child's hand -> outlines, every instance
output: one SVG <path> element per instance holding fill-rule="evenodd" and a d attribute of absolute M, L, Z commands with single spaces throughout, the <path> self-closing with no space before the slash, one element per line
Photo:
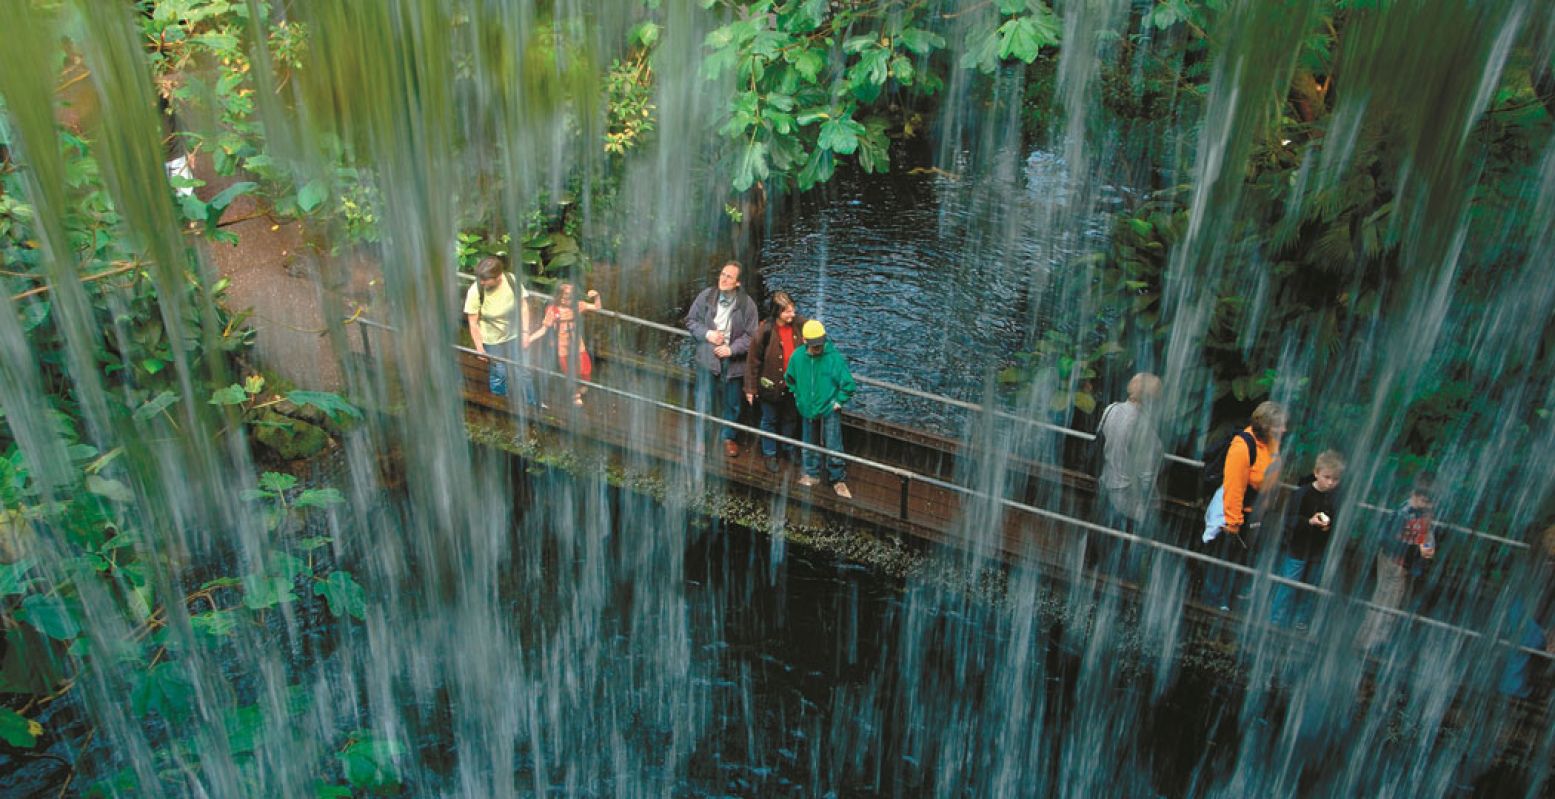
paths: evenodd
<path fill-rule="evenodd" d="M 1307 521 L 1310 526 L 1326 530 L 1330 525 L 1331 519 L 1324 513 L 1318 512 Z"/>

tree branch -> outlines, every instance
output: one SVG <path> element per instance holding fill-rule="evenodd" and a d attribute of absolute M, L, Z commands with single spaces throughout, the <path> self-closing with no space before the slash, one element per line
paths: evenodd
<path fill-rule="evenodd" d="M 115 268 L 83 277 L 79 282 L 86 283 L 134 270 L 141 266 L 137 263 L 129 263 Z M 48 292 L 52 287 L 47 285 L 30 289 L 11 296 L 11 301 L 17 301 Z"/>

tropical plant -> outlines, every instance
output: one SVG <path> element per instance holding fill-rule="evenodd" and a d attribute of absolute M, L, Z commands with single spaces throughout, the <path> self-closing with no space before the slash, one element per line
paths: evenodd
<path fill-rule="evenodd" d="M 791 181 L 803 191 L 830 179 L 841 161 L 851 158 L 866 172 L 884 172 L 890 167 L 890 133 L 913 136 L 910 118 L 900 112 L 918 98 L 933 95 L 944 86 L 944 64 L 935 55 L 946 48 L 947 40 L 939 31 L 939 17 L 954 4 L 917 2 L 831 3 L 820 0 L 703 0 L 707 8 L 718 6 L 730 21 L 706 35 L 703 75 L 714 82 L 731 75 L 734 92 L 721 131 L 735 146 L 732 186 L 739 192 L 768 179 Z M 999 0 L 988 27 L 970 32 L 972 44 L 960 64 L 990 72 L 1009 59 L 1030 64 L 1043 48 L 1058 43 L 1058 26 L 1050 8 L 1040 0 Z"/>
<path fill-rule="evenodd" d="M 1335 63 L 1349 35 L 1365 35 L 1381 11 L 1326 3 L 1300 40 L 1283 92 L 1274 93 L 1248 146 L 1247 170 L 1236 187 L 1235 215 L 1218 220 L 1228 251 L 1262 266 L 1256 274 L 1206 272 L 1206 287 L 1213 297 L 1202 345 L 1218 419 L 1236 418 L 1282 385 L 1287 395 L 1342 378 L 1334 369 L 1379 369 L 1344 358 L 1346 342 L 1401 297 L 1387 289 L 1403 284 L 1410 266 L 1401 256 L 1400 188 L 1396 183 L 1408 156 L 1387 113 L 1370 114 L 1344 143 L 1353 147 L 1345 169 L 1316 179 L 1313 166 L 1333 144 Z M 1108 248 L 1071 264 L 1095 275 L 1094 307 L 1086 324 L 1039 329 L 1030 347 L 1000 376 L 1012 390 L 1051 393 L 1054 414 L 1092 411 L 1100 389 L 1121 382 L 1134 369 L 1133 352 L 1163 352 L 1172 317 L 1164 312 L 1162 279 L 1187 237 L 1191 186 L 1167 187 L 1115 216 Z M 1496 272 L 1527 257 L 1495 232 L 1528 213 L 1517 201 L 1535 186 L 1533 143 L 1547 138 L 1552 120 L 1535 87 L 1541 64 L 1529 48 L 1513 59 L 1470 141 L 1481 155 L 1481 184 L 1472 197 L 1481 210 L 1469 216 L 1468 236 L 1479 246 L 1457 280 L 1466 297 L 1498 284 Z M 1227 46 L 1231 16 L 1225 3 L 1163 0 L 1133 18 L 1130 39 L 1144 31 L 1167 34 L 1167 47 L 1124 49 L 1125 60 L 1103 77 L 1105 108 L 1119 129 L 1160 122 L 1155 103 L 1140 99 L 1164 87 L 1148 77 L 1162 64 L 1173 64 L 1178 97 L 1204 97 L 1211 74 L 1201 67 Z M 1400 469 L 1420 469 L 1447 429 L 1494 418 L 1496 410 L 1462 392 L 1474 367 L 1471 351 L 1447 353 L 1433 368 L 1452 379 L 1426 381 L 1400 400 Z M 1313 349 L 1312 367 L 1301 374 L 1281 374 L 1274 368 L 1291 336 Z M 1548 360 L 1548 348 L 1532 346 L 1528 356 Z M 1490 383 L 1519 376 L 1482 374 Z"/>

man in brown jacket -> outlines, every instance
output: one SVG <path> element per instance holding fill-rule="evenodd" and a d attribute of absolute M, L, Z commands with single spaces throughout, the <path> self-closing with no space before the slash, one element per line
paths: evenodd
<path fill-rule="evenodd" d="M 754 404 L 760 400 L 760 429 L 766 433 L 779 434 L 790 439 L 797 438 L 798 418 L 793 398 L 788 390 L 784 377 L 790 355 L 801 345 L 800 331 L 805 319 L 798 315 L 795 303 L 785 291 L 775 291 L 769 299 L 770 313 L 760 324 L 748 352 L 744 381 L 744 391 L 747 403 Z M 779 441 L 764 436 L 760 441 L 766 469 L 774 474 L 780 470 L 778 459 Z M 791 460 L 794 456 L 794 447 L 783 443 L 782 450 Z"/>

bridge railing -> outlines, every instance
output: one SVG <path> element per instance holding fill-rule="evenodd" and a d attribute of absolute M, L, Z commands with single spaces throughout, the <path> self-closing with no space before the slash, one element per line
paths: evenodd
<path fill-rule="evenodd" d="M 900 517 L 907 520 L 909 488 L 915 483 L 936 487 L 963 497 L 994 503 L 1004 509 L 1043 519 L 1081 534 L 1093 533 L 1213 568 L 1220 568 L 1320 597 L 1341 601 L 1352 607 L 1376 612 L 1415 624 L 1452 633 L 1470 640 L 1485 640 L 1554 662 L 1555 656 L 1540 649 L 1525 647 L 1510 639 L 1490 636 L 1480 631 L 1340 593 L 1246 565 L 1225 560 L 1175 545 L 1086 520 L 863 457 L 775 434 L 676 404 L 594 381 L 582 380 L 573 375 L 488 353 L 483 356 L 470 347 L 454 345 L 454 351 L 500 362 L 554 379 L 574 382 L 578 385 L 640 405 L 674 413 L 698 423 L 728 428 L 754 435 L 770 437 L 780 442 L 895 476 L 901 481 Z M 391 326 L 360 315 L 354 320 L 364 326 L 391 333 L 398 332 Z"/>
<path fill-rule="evenodd" d="M 988 408 L 984 405 L 906 386 L 893 382 L 854 373 L 854 378 L 857 383 L 894 393 L 959 409 L 975 414 L 988 414 L 997 419 L 1088 442 L 1094 441 L 1097 436 L 1093 433 L 1022 416 L 997 408 Z M 640 328 L 690 340 L 692 334 L 686 329 L 607 309 L 601 309 L 590 313 Z M 1435 527 L 1522 551 L 1530 549 L 1529 543 L 1493 534 L 1461 525 L 1434 520 Z M 1199 470 L 1205 465 L 1201 459 L 1168 453 L 1164 456 L 1166 461 Z M 1367 501 L 1360 501 L 1359 507 L 1370 512 L 1383 513 L 1390 512 L 1392 508 Z M 554 298 L 550 294 L 526 288 L 527 295 L 545 300 Z M 465 283 L 473 282 L 474 275 L 460 272 L 457 277 Z M 1284 488 L 1292 490 L 1296 488 L 1295 484 L 1283 483 Z"/>

